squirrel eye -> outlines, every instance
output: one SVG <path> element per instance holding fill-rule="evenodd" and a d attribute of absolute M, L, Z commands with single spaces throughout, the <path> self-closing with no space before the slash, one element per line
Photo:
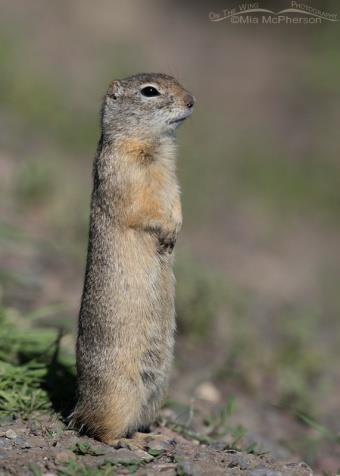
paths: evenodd
<path fill-rule="evenodd" d="M 152 97 L 160 95 L 160 93 L 155 87 L 149 86 L 147 86 L 141 89 L 141 94 L 147 97 Z"/>

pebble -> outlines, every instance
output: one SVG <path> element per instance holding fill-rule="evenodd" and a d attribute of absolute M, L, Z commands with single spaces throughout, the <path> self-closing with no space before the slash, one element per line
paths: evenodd
<path fill-rule="evenodd" d="M 25 439 L 21 437 L 17 437 L 15 440 L 15 445 L 19 446 L 23 449 L 27 449 L 32 447 L 31 446 Z"/>
<path fill-rule="evenodd" d="M 176 445 L 176 441 L 170 439 L 166 440 L 166 439 L 163 440 L 155 438 L 156 439 L 152 439 L 148 442 L 148 446 L 149 450 L 151 450 L 160 451 L 160 452 L 174 448 Z"/>
<path fill-rule="evenodd" d="M 213 449 L 217 451 L 223 451 L 227 448 L 228 444 L 227 442 L 217 441 L 218 442 L 214 442 L 210 444 L 209 443 L 209 448 Z"/>
<path fill-rule="evenodd" d="M 177 474 L 176 471 L 177 465 L 173 463 L 164 463 L 162 464 L 158 464 L 153 466 L 153 469 L 158 472 L 163 474 L 168 473 Z"/>
<path fill-rule="evenodd" d="M 232 468 L 233 467 L 238 467 L 241 471 L 247 470 L 250 466 L 251 462 L 248 456 L 241 453 L 236 453 L 238 454 L 232 454 L 229 456 L 229 460 L 228 467 Z M 266 475 L 269 476 L 271 475 Z"/>
<path fill-rule="evenodd" d="M 221 395 L 218 389 L 210 382 L 203 382 L 196 388 L 195 393 L 196 397 L 209 402 L 215 404 L 219 403 L 221 400 Z"/>
<path fill-rule="evenodd" d="M 282 476 L 282 473 L 279 471 L 274 471 L 264 468 L 257 468 L 249 473 L 249 476 Z"/>
<path fill-rule="evenodd" d="M 180 465 L 180 473 L 178 474 L 184 474 L 187 476 L 194 476 L 194 474 L 193 463 L 190 461 L 183 461 Z"/>
<path fill-rule="evenodd" d="M 11 448 L 13 444 L 13 442 L 8 440 L 9 439 L 2 438 L 4 439 L 0 439 L 0 448 L 7 449 Z"/>
<path fill-rule="evenodd" d="M 41 433 L 41 429 L 36 422 L 32 422 L 30 425 L 30 433 L 35 436 L 39 436 Z"/>
<path fill-rule="evenodd" d="M 121 448 L 111 452 L 105 456 L 105 460 L 112 463 L 119 464 L 137 464 L 141 462 L 142 458 L 136 454 L 136 452 L 130 450 L 125 448 Z"/>
<path fill-rule="evenodd" d="M 10 429 L 5 432 L 5 434 L 6 438 L 10 439 L 14 439 L 17 438 L 17 434 L 13 431 L 15 430 Z"/>
<path fill-rule="evenodd" d="M 299 472 L 296 474 L 302 474 L 301 471 L 301 469 L 306 476 L 311 476 L 313 475 L 313 471 L 312 470 L 306 463 L 302 462 L 298 463 L 287 463 L 285 466 L 285 468 L 290 470 L 291 472 L 293 469 Z"/>
<path fill-rule="evenodd" d="M 75 454 L 72 451 L 68 450 L 57 452 L 54 458 L 56 464 L 62 464 L 66 463 L 71 460 L 75 460 L 76 458 Z"/>
<path fill-rule="evenodd" d="M 140 449 L 136 449 L 138 450 L 134 450 L 133 453 L 143 460 L 143 461 L 148 462 L 152 461 L 154 458 L 155 457 L 145 451 L 144 451 Z"/>

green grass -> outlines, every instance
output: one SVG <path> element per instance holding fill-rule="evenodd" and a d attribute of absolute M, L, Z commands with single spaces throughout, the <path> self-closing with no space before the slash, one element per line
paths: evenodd
<path fill-rule="evenodd" d="M 19 416 L 26 418 L 36 411 L 48 411 L 51 407 L 51 403 L 49 400 L 47 392 L 41 388 L 43 381 L 47 374 L 46 365 L 32 361 L 24 365 L 17 366 L 0 361 L 0 411 L 2 416 L 8 416 L 12 417 Z"/>
<path fill-rule="evenodd" d="M 74 388 L 74 363 L 71 357 L 60 352 L 60 341 L 61 335 L 55 330 L 36 329 L 28 327 L 26 322 L 10 322 L 5 310 L 2 310 L 0 316 L 0 412 L 3 417 L 19 417 L 27 418 L 35 412 L 40 411 L 45 412 L 55 410 L 64 411 L 71 406 Z"/>

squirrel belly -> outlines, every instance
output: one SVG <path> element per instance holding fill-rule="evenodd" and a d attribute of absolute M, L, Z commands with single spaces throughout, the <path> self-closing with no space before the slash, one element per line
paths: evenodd
<path fill-rule="evenodd" d="M 73 418 L 101 440 L 106 441 L 122 436 L 149 424 L 153 421 L 162 402 L 166 389 L 172 360 L 175 323 L 174 312 L 174 281 L 171 262 L 172 256 L 157 256 L 154 252 L 154 244 L 149 236 L 140 236 L 136 230 L 128 230 L 123 233 L 113 230 L 107 234 L 107 241 L 104 246 L 98 239 L 94 230 L 92 256 L 93 262 L 102 262 L 99 279 L 96 266 L 90 265 L 86 278 L 85 290 L 81 311 L 77 351 L 78 384 L 80 397 Z M 115 251 L 108 256 L 105 247 L 110 247 Z"/>

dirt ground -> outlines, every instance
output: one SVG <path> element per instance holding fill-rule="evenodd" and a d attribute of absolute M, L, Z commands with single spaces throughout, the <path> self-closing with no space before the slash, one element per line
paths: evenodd
<path fill-rule="evenodd" d="M 132 446 L 117 448 L 106 445 L 85 436 L 79 436 L 73 431 L 67 429 L 57 418 L 42 416 L 27 421 L 17 420 L 2 426 L 0 432 L 0 475 L 32 476 L 43 475 L 47 476 L 58 475 L 62 476 L 81 475 L 122 475 L 135 474 L 139 476 L 145 475 L 184 476 L 228 475 L 257 476 L 309 476 L 313 474 L 311 470 L 305 463 L 287 462 L 288 463 L 276 462 L 268 455 L 256 455 L 229 449 L 224 441 L 210 444 L 200 444 L 196 439 L 186 439 L 178 433 L 165 427 L 160 427 L 148 435 L 148 443 L 144 449 L 138 449 Z"/>

